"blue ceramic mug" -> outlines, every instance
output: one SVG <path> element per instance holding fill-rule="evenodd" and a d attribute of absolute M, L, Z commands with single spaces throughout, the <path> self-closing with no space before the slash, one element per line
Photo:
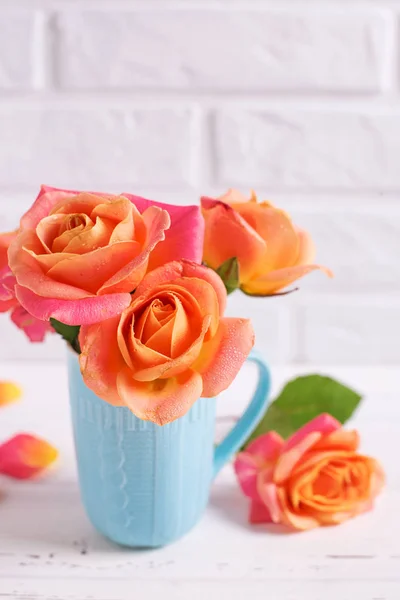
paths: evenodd
<path fill-rule="evenodd" d="M 81 493 L 86 512 L 96 529 L 114 542 L 131 547 L 156 547 L 168 544 L 185 534 L 198 522 L 206 507 L 213 478 L 244 442 L 261 418 L 268 402 L 270 379 L 268 367 L 260 355 L 253 351 L 248 360 L 258 365 L 259 379 L 256 391 L 246 411 L 221 444 L 214 448 L 216 409 L 216 399 L 200 398 L 185 416 L 169 424 L 162 426 L 136 418 L 128 408 L 111 406 L 96 396 L 83 382 L 77 355 L 69 351 L 68 364 L 70 398 Z"/>

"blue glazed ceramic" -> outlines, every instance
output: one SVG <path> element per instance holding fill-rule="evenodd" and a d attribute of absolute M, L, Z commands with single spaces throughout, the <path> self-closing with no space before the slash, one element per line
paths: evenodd
<path fill-rule="evenodd" d="M 200 398 L 186 415 L 172 423 L 162 426 L 136 418 L 128 408 L 110 406 L 87 388 L 81 377 L 77 355 L 70 352 L 68 360 L 70 397 L 81 493 L 86 512 L 97 530 L 115 542 L 129 547 L 159 547 L 170 543 L 188 532 L 200 519 L 208 502 L 211 483 L 215 475 L 240 447 L 260 420 L 268 402 L 270 379 L 268 368 L 261 356 L 254 352 L 248 359 L 258 365 L 259 379 L 257 389 L 244 415 L 218 447 L 214 449 L 216 399 Z"/>

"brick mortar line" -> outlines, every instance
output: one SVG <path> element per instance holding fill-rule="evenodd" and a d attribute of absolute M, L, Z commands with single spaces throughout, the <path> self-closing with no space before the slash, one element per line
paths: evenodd
<path fill-rule="evenodd" d="M 386 33 L 384 43 L 384 52 L 381 76 L 381 88 L 384 94 L 393 95 L 399 94 L 400 89 L 399 85 L 400 79 L 399 60 L 398 55 L 400 40 L 399 24 L 400 24 L 400 14 L 392 15 L 390 19 L 386 17 L 386 25 L 385 23 Z"/>
<path fill-rule="evenodd" d="M 334 10 L 343 12 L 347 14 L 355 14 L 367 11 L 385 9 L 400 10 L 400 0 L 346 0 L 345 7 L 343 2 L 335 0 L 325 0 L 321 7 L 321 0 L 204 0 L 87 0 L 82 9 L 82 0 L 60 0 L 55 4 L 54 0 L 16 0 L 13 4 L 13 10 L 19 7 L 33 9 L 84 11 L 93 9 L 106 10 L 145 10 L 149 11 L 166 10 L 180 10 L 195 11 L 199 10 L 218 11 L 256 11 L 260 10 L 286 12 L 292 12 L 295 7 L 298 11 L 309 10 L 321 14 Z M 10 0 L 0 0 L 0 7 L 10 8 Z"/>
<path fill-rule="evenodd" d="M 400 93 L 362 94 L 358 95 L 332 92 L 323 94 L 311 93 L 300 95 L 296 90 L 285 92 L 242 93 L 227 90 L 222 92 L 195 92 L 188 90 L 153 90 L 149 91 L 137 89 L 125 90 L 65 90 L 50 87 L 35 91 L 13 92 L 1 91 L 0 109 L 11 108 L 18 110 L 29 108 L 33 110 L 48 109 L 62 110 L 75 109 L 89 110 L 106 109 L 136 110 L 147 109 L 151 110 L 176 109 L 202 109 L 206 111 L 217 111 L 221 108 L 227 110 L 293 112 L 314 112 L 365 113 L 373 115 L 400 115 Z"/>

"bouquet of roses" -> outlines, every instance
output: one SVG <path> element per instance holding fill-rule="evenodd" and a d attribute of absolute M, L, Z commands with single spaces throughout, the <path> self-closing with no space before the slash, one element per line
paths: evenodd
<path fill-rule="evenodd" d="M 4 310 L 11 310 L 11 318 L 34 340 L 42 339 L 50 324 L 64 335 L 79 355 L 85 384 L 108 403 L 127 406 L 140 418 L 163 424 L 182 416 L 199 397 L 214 397 L 229 386 L 242 365 L 254 342 L 254 333 L 249 320 L 224 317 L 227 292 L 239 287 L 249 294 L 274 294 L 302 275 L 318 267 L 311 263 L 314 251 L 310 236 L 293 226 L 287 214 L 266 203 L 258 203 L 254 195 L 249 202 L 235 191 L 218 200 L 202 199 L 203 216 L 200 207 L 166 205 L 128 194 L 117 196 L 61 190 L 43 186 L 33 206 L 21 219 L 19 230 L 2 236 L 3 249 L 8 246 L 8 261 L 3 258 L 0 284 Z"/>
<path fill-rule="evenodd" d="M 63 190 L 43 186 L 34 204 L 22 217 L 18 230 L 0 236 L 0 310 L 11 314 L 12 320 L 34 341 L 41 341 L 47 332 L 54 330 L 61 334 L 79 355 L 80 369 L 86 386 L 111 405 L 128 407 L 138 418 L 163 425 L 182 417 L 200 397 L 214 398 L 231 384 L 253 346 L 254 332 L 249 319 L 224 317 L 227 294 L 239 289 L 247 295 L 267 296 L 289 294 L 288 286 L 309 272 L 319 269 L 331 276 L 330 270 L 314 264 L 315 249 L 310 235 L 293 224 L 288 214 L 267 202 L 258 202 L 253 192 L 249 200 L 233 189 L 218 199 L 202 198 L 200 207 L 167 205 L 129 194 L 114 195 Z M 236 470 L 243 489 L 252 499 L 259 520 L 282 520 L 295 526 L 301 519 L 282 517 L 290 512 L 285 499 L 276 492 L 272 468 L 283 445 L 282 438 L 263 438 L 258 446 L 249 446 L 251 454 L 239 456 Z M 253 438 L 275 429 L 287 438 L 311 418 L 328 411 L 338 418 L 334 430 L 349 417 L 359 401 L 359 396 L 340 417 L 329 402 L 315 402 L 312 410 L 305 408 L 294 429 L 288 419 L 276 422 L 278 402 L 271 405 Z M 377 494 L 375 463 L 370 462 L 370 473 L 375 482 L 372 494 L 367 474 L 363 486 L 365 499 Z M 291 470 L 300 458 L 291 457 Z M 326 523 L 323 518 L 315 518 L 312 523 Z"/>

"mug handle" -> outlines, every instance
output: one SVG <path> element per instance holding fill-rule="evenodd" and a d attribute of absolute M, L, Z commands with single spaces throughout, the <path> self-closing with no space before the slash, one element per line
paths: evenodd
<path fill-rule="evenodd" d="M 247 360 L 256 364 L 258 368 L 258 382 L 256 390 L 247 409 L 233 428 L 216 448 L 214 454 L 213 478 L 215 477 L 221 469 L 229 460 L 241 447 L 260 421 L 264 413 L 269 401 L 270 383 L 270 372 L 268 367 L 261 354 L 254 350 L 252 350 Z"/>

